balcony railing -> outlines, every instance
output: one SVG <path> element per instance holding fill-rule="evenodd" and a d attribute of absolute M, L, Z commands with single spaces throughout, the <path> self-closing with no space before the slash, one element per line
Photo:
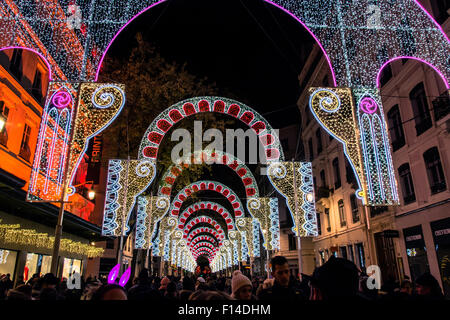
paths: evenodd
<path fill-rule="evenodd" d="M 435 122 L 445 117 L 450 111 L 450 98 L 448 92 L 446 91 L 438 97 L 432 102 L 434 111 Z"/>

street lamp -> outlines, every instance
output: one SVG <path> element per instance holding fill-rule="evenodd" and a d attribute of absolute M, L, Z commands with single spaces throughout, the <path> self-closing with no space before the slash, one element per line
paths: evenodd
<path fill-rule="evenodd" d="M 2 114 L 0 114 L 0 133 L 4 128 L 6 123 L 6 119 L 4 115 Z"/>
<path fill-rule="evenodd" d="M 89 200 L 93 200 L 94 199 L 96 194 L 94 190 L 92 189 L 88 191 L 88 196 Z"/>

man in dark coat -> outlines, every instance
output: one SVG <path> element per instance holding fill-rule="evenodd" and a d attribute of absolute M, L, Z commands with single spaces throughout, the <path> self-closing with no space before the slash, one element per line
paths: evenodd
<path fill-rule="evenodd" d="M 287 259 L 283 256 L 277 256 L 271 259 L 272 273 L 274 280 L 273 286 L 262 290 L 259 294 L 258 297 L 259 300 L 285 300 L 307 300 L 306 296 L 303 293 L 295 284 L 294 282 L 290 281 L 290 274 L 289 265 Z"/>

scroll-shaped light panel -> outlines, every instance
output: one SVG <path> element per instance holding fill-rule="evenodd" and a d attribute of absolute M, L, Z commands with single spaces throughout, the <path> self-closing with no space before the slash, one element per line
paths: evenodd
<path fill-rule="evenodd" d="M 148 249 L 152 247 L 152 240 L 156 234 L 157 229 L 156 225 L 167 212 L 170 205 L 170 200 L 168 197 L 150 196 L 139 196 L 137 202 L 136 234 L 135 243 L 135 249 Z"/>
<path fill-rule="evenodd" d="M 27 197 L 27 201 L 34 201 L 38 200 L 47 201 L 60 201 L 62 196 L 64 172 L 67 160 L 67 154 L 70 147 L 70 141 L 76 109 L 75 105 L 78 98 L 80 84 L 60 82 L 50 82 L 48 86 L 47 95 L 47 100 L 43 111 L 31 174 Z"/>
<path fill-rule="evenodd" d="M 149 187 L 155 176 L 156 168 L 153 161 L 145 160 L 126 160 L 114 159 L 109 161 L 107 183 L 105 197 L 105 201 L 103 221 L 102 234 L 112 236 L 120 236 L 123 223 L 123 234 L 127 233 L 129 228 L 128 223 L 129 216 L 136 202 L 136 198 Z"/>
<path fill-rule="evenodd" d="M 387 130 L 378 89 L 356 89 L 352 91 L 350 88 L 311 88 L 310 109 L 317 120 L 327 132 L 343 144 L 345 154 L 354 172 L 359 188 L 355 194 L 367 205 L 374 206 L 398 204 L 398 197 L 397 186 L 394 174 Z"/>
<path fill-rule="evenodd" d="M 271 163 L 268 169 L 268 177 L 275 189 L 286 198 L 287 207 L 291 213 L 294 224 L 292 229 L 296 236 L 317 236 L 317 228 L 314 193 L 312 170 L 311 163 L 307 162 L 278 162 Z M 295 183 L 297 190 L 297 207 L 295 203 L 294 172 L 295 167 Z"/>
<path fill-rule="evenodd" d="M 279 249 L 279 230 L 278 207 L 278 202 L 276 198 L 250 198 L 247 203 L 247 207 L 252 216 L 257 219 L 260 225 L 261 229 L 263 233 L 263 246 L 268 250 L 272 250 Z"/>
<path fill-rule="evenodd" d="M 357 107 L 357 115 L 362 151 L 362 159 L 364 170 L 367 189 L 365 193 L 366 195 L 366 203 L 370 205 L 398 205 L 399 201 L 397 189 L 397 184 L 393 166 L 386 122 L 378 89 L 354 89 L 353 92 Z"/>
<path fill-rule="evenodd" d="M 97 135 L 111 124 L 119 114 L 125 103 L 125 85 L 119 84 L 85 83 L 81 83 L 80 90 L 78 99 L 76 115 L 74 122 L 74 127 L 72 140 L 70 146 L 70 156 L 68 170 L 68 183 L 70 184 L 84 153 L 86 152 L 89 140 L 93 137 Z M 73 193 L 75 189 L 71 188 Z"/>

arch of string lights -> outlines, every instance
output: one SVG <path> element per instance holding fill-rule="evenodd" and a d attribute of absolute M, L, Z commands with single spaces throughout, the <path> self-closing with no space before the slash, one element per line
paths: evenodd
<path fill-rule="evenodd" d="M 177 177 L 181 174 L 184 169 L 188 168 L 191 164 L 198 163 L 202 163 L 226 165 L 234 171 L 240 178 L 244 186 L 248 197 L 252 196 L 259 197 L 259 189 L 254 176 L 250 169 L 245 164 L 243 161 L 231 154 L 217 150 L 214 151 L 210 150 L 204 150 L 202 151 L 196 151 L 186 156 L 189 161 L 186 161 L 179 164 L 173 163 L 165 172 L 161 179 L 162 181 L 159 187 L 158 194 L 161 196 L 170 196 Z"/>
<path fill-rule="evenodd" d="M 243 213 L 244 208 L 239 198 L 234 191 L 226 186 L 219 182 L 204 180 L 200 180 L 189 185 L 183 188 L 174 198 L 169 209 L 170 214 L 173 216 L 178 216 L 183 203 L 190 195 L 199 191 L 213 191 L 221 194 L 229 201 L 233 208 L 235 217 L 243 216 L 244 212 Z"/>
<path fill-rule="evenodd" d="M 220 97 L 205 96 L 203 97 L 196 97 L 184 100 L 173 105 L 162 112 L 155 118 L 148 128 L 141 142 L 138 157 L 143 158 L 156 159 L 158 154 L 160 144 L 163 140 L 165 135 L 171 128 L 176 123 L 185 118 L 198 113 L 211 112 L 225 114 L 240 120 L 250 127 L 258 137 L 264 149 L 267 161 L 274 161 L 285 158 L 277 134 L 270 125 L 258 112 L 242 103 L 231 99 Z M 188 162 L 191 158 L 183 158 L 184 162 Z"/>
<path fill-rule="evenodd" d="M 201 201 L 195 203 L 184 209 L 178 220 L 179 223 L 178 228 L 183 229 L 185 224 L 188 220 L 191 215 L 198 211 L 203 210 L 208 210 L 216 212 L 222 216 L 225 221 L 228 230 L 234 230 L 236 227 L 233 219 L 228 210 L 221 205 L 217 203 L 209 201 Z"/>
<path fill-rule="evenodd" d="M 311 34 L 324 52 L 331 69 L 337 85 L 352 87 L 376 87 L 376 75 L 384 63 L 398 56 L 411 56 L 427 61 L 441 71 L 448 83 L 450 79 L 450 67 L 447 62 L 450 44 L 442 29 L 417 0 L 379 0 L 375 2 L 367 0 L 344 1 L 340 0 L 273 0 L 268 2 L 284 11 L 302 24 Z M 98 0 L 94 1 L 76 0 L 33 1 L 25 0 L 7 0 L 0 3 L 0 48 L 14 47 L 18 46 L 33 49 L 44 57 L 51 65 L 53 77 L 57 80 L 88 81 L 96 80 L 100 71 L 100 67 L 111 44 L 127 25 L 143 13 L 164 1 L 150 0 Z"/>
<path fill-rule="evenodd" d="M 226 236 L 226 234 L 224 230 L 220 224 L 214 218 L 207 216 L 200 216 L 193 218 L 190 222 L 186 223 L 186 224 L 183 229 L 182 228 L 184 234 L 183 238 L 187 239 L 189 234 L 193 227 L 199 224 L 203 224 L 202 225 L 206 224 L 211 226 L 216 229 L 220 236 Z"/>

